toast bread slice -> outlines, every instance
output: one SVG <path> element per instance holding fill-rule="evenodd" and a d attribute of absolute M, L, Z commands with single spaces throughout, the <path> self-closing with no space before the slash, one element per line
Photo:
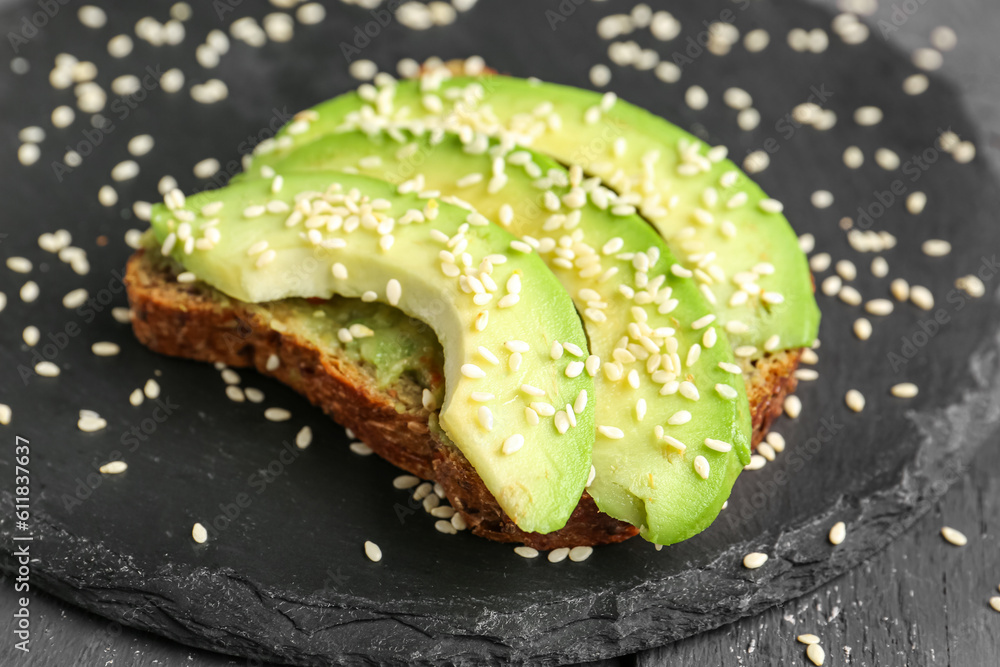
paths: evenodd
<path fill-rule="evenodd" d="M 564 528 L 548 534 L 524 533 L 506 516 L 462 453 L 437 429 L 434 412 L 422 406 L 422 386 L 403 377 L 387 388 L 376 382 L 374 368 L 343 353 L 339 348 L 323 345 L 285 320 L 273 318 L 266 304 L 250 304 L 234 300 L 201 282 L 181 283 L 176 280 L 177 268 L 164 260 L 155 249 L 139 249 L 128 261 L 125 278 L 134 333 L 140 342 L 159 354 L 207 362 L 219 362 L 232 367 L 251 367 L 290 386 L 354 433 L 383 459 L 423 479 L 434 480 L 442 486 L 450 503 L 462 516 L 473 533 L 492 540 L 525 544 L 540 550 L 620 542 L 637 534 L 637 528 L 602 513 L 586 491 Z M 745 376 L 752 414 L 754 446 L 761 441 L 774 418 L 780 414 L 785 396 L 795 390 L 800 349 L 766 356 L 755 364 L 745 363 Z"/>

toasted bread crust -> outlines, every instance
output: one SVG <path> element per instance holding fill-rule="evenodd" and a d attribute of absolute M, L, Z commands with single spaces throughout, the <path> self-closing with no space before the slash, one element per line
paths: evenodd
<path fill-rule="evenodd" d="M 586 491 L 564 528 L 546 535 L 523 532 L 507 517 L 464 456 L 456 448 L 442 441 L 428 425 L 432 413 L 415 401 L 404 401 L 397 390 L 378 389 L 367 370 L 349 359 L 319 348 L 300 336 L 277 330 L 259 308 L 228 298 L 204 284 L 178 283 L 168 268 L 155 265 L 143 250 L 138 250 L 128 261 L 125 281 L 132 311 L 132 326 L 137 339 L 156 353 L 237 367 L 251 367 L 290 386 L 356 434 L 379 456 L 414 475 L 440 483 L 453 507 L 459 511 L 474 534 L 497 541 L 522 543 L 540 550 L 620 542 L 639 533 L 636 528 L 600 512 Z M 761 359 L 746 381 L 754 424 L 753 445 L 763 438 L 772 420 L 781 412 L 784 397 L 795 388 L 794 372 L 801 352 L 791 351 Z M 268 360 L 275 354 L 281 363 L 268 369 Z"/>

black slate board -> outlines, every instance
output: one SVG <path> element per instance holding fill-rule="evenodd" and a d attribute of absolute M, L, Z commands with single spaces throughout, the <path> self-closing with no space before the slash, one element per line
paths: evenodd
<path fill-rule="evenodd" d="M 886 358 L 931 315 L 903 305 L 862 345 L 849 334 L 857 310 L 821 296 L 824 318 L 819 382 L 802 384 L 803 416 L 778 426 L 791 445 L 778 462 L 742 478 L 722 519 L 702 536 L 658 553 L 641 541 L 600 549 L 584 564 L 521 561 L 505 547 L 464 535 L 440 536 L 422 512 L 408 513 L 407 496 L 388 485 L 396 471 L 383 462 L 351 455 L 340 430 L 284 387 L 244 372 L 244 382 L 267 392 L 263 406 L 231 404 L 211 367 L 156 357 L 140 347 L 103 307 L 93 322 L 58 305 L 60 296 L 79 285 L 124 305 L 117 276 L 128 250 L 121 241 L 131 199 L 152 199 L 159 175 L 172 172 L 187 191 L 199 186 L 189 167 L 206 156 L 235 160 L 247 141 L 276 118 L 352 87 L 338 45 L 371 18 L 363 10 L 335 7 L 322 27 L 300 29 L 295 42 L 253 50 L 239 44 L 212 74 L 229 82 L 230 99 L 208 108 L 158 91 L 119 120 L 82 167 L 58 182 L 46 165 L 83 138 L 85 118 L 66 131 L 51 130 L 41 162 L 27 171 L 14 160 L 16 131 L 73 94 L 49 90 L 44 76 L 55 53 L 66 49 L 101 65 L 101 77 L 178 64 L 194 78 L 191 44 L 220 22 L 203 7 L 190 25 L 188 47 L 154 49 L 140 43 L 127 62 L 110 62 L 101 45 L 147 12 L 164 19 L 170 3 L 143 3 L 140 8 L 124 4 L 97 40 L 64 11 L 23 48 L 34 68 L 27 76 L 0 75 L 4 226 L 3 253 L 32 257 L 43 297 L 34 304 L 9 303 L 0 337 L 6 377 L 0 399 L 15 409 L 7 440 L 18 434 L 32 441 L 34 582 L 51 592 L 111 618 L 198 646 L 291 663 L 569 661 L 626 653 L 711 628 L 806 592 L 865 558 L 901 532 L 944 491 L 998 419 L 995 301 L 948 301 L 952 280 L 989 262 L 997 245 L 995 180 L 981 160 L 962 166 L 943 156 L 915 184 L 931 200 L 923 216 L 911 217 L 898 202 L 877 221 L 901 240 L 887 256 L 893 275 L 930 285 L 949 320 L 897 375 Z M 798 231 L 815 233 L 820 249 L 867 264 L 849 248 L 836 223 L 898 178 L 873 166 L 870 152 L 883 144 L 906 156 L 931 148 L 940 127 L 976 137 L 943 80 L 918 99 L 897 92 L 911 65 L 876 36 L 858 48 L 834 42 L 826 55 L 793 54 L 780 39 L 791 27 L 828 27 L 829 15 L 800 1 L 750 4 L 734 21 L 744 31 L 765 25 L 773 43 L 763 54 L 699 55 L 686 69 L 681 83 L 669 87 L 646 73 L 615 71 L 612 90 L 742 155 L 780 133 L 773 123 L 820 86 L 829 90 L 839 126 L 823 134 L 804 127 L 779 142 L 770 167 L 756 178 L 785 208 Z M 559 5 L 526 2 L 482 3 L 451 28 L 416 34 L 393 24 L 382 29 L 363 53 L 388 69 L 400 57 L 483 55 L 498 70 L 579 85 L 605 47 L 593 35 L 601 4 L 581 4 L 552 28 L 546 13 Z M 149 131 L 159 140 L 139 179 L 122 188 L 122 210 L 100 208 L 95 195 L 130 136 Z M 19 334 L 31 322 L 47 333 L 81 325 L 53 359 L 64 369 L 61 378 L 20 381 L 16 367 L 34 363 Z M 35 246 L 38 232 L 69 227 L 95 268 L 83 279 Z M 741 133 L 718 97 L 731 84 L 750 90 L 765 120 L 757 132 Z M 150 403 L 132 409 L 125 398 L 156 371 L 173 408 L 157 423 Z M 188 537 L 191 524 L 230 512 L 242 492 L 251 500 L 208 545 L 195 546 Z M 0 450 L 3 560 L 10 568 L 11 443 Z M 731 3 L 704 2 L 671 9 L 692 35 Z M 74 428 L 79 408 L 95 409 L 110 420 L 107 431 L 84 435 Z M 854 107 L 879 104 L 888 118 L 876 128 L 858 128 L 849 120 Z M 88 474 L 123 450 L 129 472 L 87 485 Z M 684 107 L 682 91 L 694 82 L 706 87 L 714 103 L 699 113 Z M 944 259 L 923 257 L 918 244 L 927 237 L 949 238 L 956 250 Z M 844 169 L 839 156 L 849 142 L 865 147 L 869 162 L 858 172 Z M 825 540 L 827 528 L 836 520 L 848 520 L 851 538 L 835 550 Z M 858 416 L 843 407 L 843 393 L 852 386 L 864 390 L 869 406 Z M 111 339 L 124 346 L 118 358 L 98 359 L 88 353 L 92 341 Z M 314 427 L 317 443 L 301 454 L 288 444 L 302 423 Z M 287 424 L 267 424 L 259 415 L 265 405 L 287 406 L 296 416 Z M 904 379 L 918 383 L 922 394 L 909 401 L 889 397 L 887 387 Z M 885 296 L 888 283 L 861 270 L 857 285 L 867 296 Z M 810 207 L 807 195 L 819 187 L 831 190 L 839 203 L 823 212 Z M 739 561 L 751 549 L 772 555 L 765 568 L 747 572 Z M 368 538 L 387 554 L 379 565 L 366 561 L 360 544 Z M 0 290 L 14 296 L 24 277 L 0 271 Z M 145 423 L 152 431 L 131 451 L 125 433 Z M 0 17 L 3 26 L 15 25 L 31 5 L 25 2 Z M 837 432 L 820 443 L 821 424 Z"/>

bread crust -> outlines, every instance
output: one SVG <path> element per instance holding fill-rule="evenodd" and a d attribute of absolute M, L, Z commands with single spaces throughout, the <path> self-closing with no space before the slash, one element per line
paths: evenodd
<path fill-rule="evenodd" d="M 601 512 L 586 491 L 564 528 L 544 535 L 522 531 L 508 518 L 460 451 L 442 439 L 429 425 L 433 413 L 413 400 L 403 400 L 399 390 L 379 389 L 373 381 L 371 373 L 360 364 L 321 348 L 300 336 L 278 330 L 263 314 L 267 312 L 227 297 L 202 283 L 178 283 L 169 269 L 152 262 L 146 250 L 138 250 L 128 261 L 125 278 L 134 333 L 141 343 L 160 354 L 208 362 L 220 362 L 233 367 L 251 367 L 290 386 L 352 431 L 383 459 L 419 477 L 440 482 L 450 503 L 461 515 L 474 534 L 496 541 L 522 543 L 540 550 L 620 542 L 638 534 L 638 529 Z M 753 445 L 761 441 L 772 420 L 780 413 L 785 396 L 796 388 L 794 374 L 801 353 L 797 350 L 762 358 L 746 379 L 754 427 Z M 267 368 L 272 354 L 277 356 L 280 364 Z"/>

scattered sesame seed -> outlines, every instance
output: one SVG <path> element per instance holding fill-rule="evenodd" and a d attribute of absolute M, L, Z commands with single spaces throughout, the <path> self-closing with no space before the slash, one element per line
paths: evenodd
<path fill-rule="evenodd" d="M 523 545 L 514 548 L 514 553 L 523 558 L 529 559 L 536 558 L 540 553 L 534 548 Z"/>
<path fill-rule="evenodd" d="M 826 209 L 834 203 L 834 197 L 828 190 L 818 190 L 813 192 L 811 198 L 811 202 L 813 206 L 819 209 Z"/>
<path fill-rule="evenodd" d="M 861 317 L 855 320 L 853 327 L 853 330 L 857 338 L 864 341 L 869 339 L 872 334 L 872 323 L 866 318 Z"/>
<path fill-rule="evenodd" d="M 574 562 L 581 562 L 588 559 L 593 554 L 593 548 L 590 546 L 577 546 L 569 550 L 569 559 Z"/>
<path fill-rule="evenodd" d="M 994 596 L 990 598 L 989 603 L 990 607 L 995 611 L 1000 612 L 1000 596 Z"/>
<path fill-rule="evenodd" d="M 34 369 L 37 374 L 44 377 L 57 377 L 60 373 L 60 368 L 51 361 L 41 361 L 35 365 Z"/>
<path fill-rule="evenodd" d="M 844 151 L 843 158 L 844 163 L 848 168 L 855 169 L 860 168 L 864 162 L 864 155 L 860 148 L 856 146 L 850 146 Z"/>
<path fill-rule="evenodd" d="M 825 661 L 825 652 L 821 646 L 817 643 L 808 645 L 806 652 L 807 657 L 812 663 L 818 667 L 821 667 Z"/>
<path fill-rule="evenodd" d="M 114 460 L 99 467 L 99 472 L 103 474 L 119 474 L 124 472 L 127 470 L 128 466 L 126 462 L 119 460 Z"/>
<path fill-rule="evenodd" d="M 121 349 L 116 343 L 107 341 L 100 341 L 93 344 L 91 348 L 93 353 L 97 356 L 105 357 L 118 355 Z"/>
<path fill-rule="evenodd" d="M 743 559 L 743 564 L 746 569 L 757 569 L 764 565 L 768 559 L 768 555 L 760 552 L 752 552 L 745 555 Z"/>
<path fill-rule="evenodd" d="M 801 401 L 796 395 L 790 395 L 785 398 L 783 407 L 786 415 L 791 419 L 795 419 L 800 415 L 802 407 Z"/>
<path fill-rule="evenodd" d="M 369 446 L 362 442 L 354 442 L 349 445 L 350 450 L 354 453 L 360 456 L 368 456 L 374 453 L 372 449 Z"/>
<path fill-rule="evenodd" d="M 110 207 L 118 203 L 118 195 L 115 189 L 109 185 L 103 185 L 98 192 L 98 200 L 103 206 Z"/>
<path fill-rule="evenodd" d="M 695 85 L 690 87 L 689 87 L 685 93 L 685 101 L 690 108 L 694 110 L 703 110 L 708 104 L 709 100 L 707 92 L 701 86 Z"/>
<path fill-rule="evenodd" d="M 855 412 L 861 412 L 865 406 L 865 399 L 859 390 L 851 389 L 846 393 L 845 398 L 846 405 Z"/>
<path fill-rule="evenodd" d="M 808 645 L 819 644 L 820 638 L 813 634 L 802 634 L 796 638 L 800 643 Z"/>
<path fill-rule="evenodd" d="M 566 547 L 560 547 L 549 552 L 547 558 L 549 562 L 554 563 L 561 562 L 567 558 L 570 552 L 570 549 Z"/>
<path fill-rule="evenodd" d="M 906 203 L 906 207 L 909 213 L 916 215 L 920 214 L 925 208 L 927 201 L 927 197 L 925 193 L 921 191 L 916 191 L 907 195 Z"/>
<path fill-rule="evenodd" d="M 838 545 L 842 543 L 846 536 L 846 525 L 843 521 L 839 521 L 832 526 L 827 537 L 832 545 Z"/>
<path fill-rule="evenodd" d="M 365 541 L 363 546 L 366 557 L 373 562 L 379 562 L 382 558 L 382 552 L 379 546 L 373 542 L 369 541 Z"/>
<path fill-rule="evenodd" d="M 107 21 L 106 13 L 99 7 L 92 5 L 84 5 L 79 8 L 77 14 L 79 20 L 84 26 L 95 29 L 99 29 L 105 25 Z"/>
<path fill-rule="evenodd" d="M 287 409 L 276 407 L 270 407 L 265 410 L 264 416 L 268 421 L 277 422 L 281 422 L 286 421 L 292 417 L 291 413 Z"/>
<path fill-rule="evenodd" d="M 519 434 L 513 434 L 504 441 L 502 447 L 502 452 L 507 455 L 512 454 L 520 450 L 523 446 L 525 441 L 523 436 Z"/>
<path fill-rule="evenodd" d="M 614 426 L 600 425 L 597 430 L 602 435 L 610 439 L 616 440 L 624 438 L 624 432 L 620 429 Z"/>
<path fill-rule="evenodd" d="M 40 157 L 40 150 L 37 144 L 31 143 L 24 143 L 19 147 L 18 154 L 19 161 L 25 166 L 29 166 L 37 162 Z"/>
<path fill-rule="evenodd" d="M 970 296 L 974 298 L 979 298 L 985 295 L 986 291 L 984 283 L 978 276 L 970 274 L 956 279 L 955 286 L 964 291 Z"/>
<path fill-rule="evenodd" d="M 873 126 L 878 124 L 883 118 L 883 113 L 880 108 L 873 106 L 865 106 L 857 108 L 854 114 L 854 119 L 857 124 L 863 126 Z"/>
<path fill-rule="evenodd" d="M 940 257 L 948 255 L 951 251 L 951 245 L 948 241 L 939 239 L 926 240 L 922 245 L 922 250 L 925 255 L 932 257 Z"/>
<path fill-rule="evenodd" d="M 929 86 L 929 80 L 927 76 L 923 74 L 913 74 L 904 79 L 902 86 L 904 93 L 911 95 L 917 95 L 921 94 L 927 90 Z"/>
<path fill-rule="evenodd" d="M 710 475 L 710 465 L 705 457 L 699 455 L 694 459 L 693 466 L 696 473 L 703 479 L 707 479 Z"/>
<path fill-rule="evenodd" d="M 910 300 L 913 304 L 926 311 L 931 310 L 934 306 L 934 301 L 933 294 L 925 287 L 919 285 L 915 285 L 909 288 L 909 296 Z"/>
<path fill-rule="evenodd" d="M 915 66 L 926 71 L 933 71 L 939 69 L 943 63 L 943 55 L 938 51 L 931 48 L 917 48 L 912 55 L 912 61 Z"/>
<path fill-rule="evenodd" d="M 208 538 L 208 533 L 206 528 L 200 523 L 195 523 L 192 528 L 192 538 L 196 543 L 201 544 L 205 543 Z"/>
<path fill-rule="evenodd" d="M 450 521 L 441 519 L 435 522 L 434 526 L 437 531 L 444 534 L 456 534 L 457 530 L 453 524 Z"/>

